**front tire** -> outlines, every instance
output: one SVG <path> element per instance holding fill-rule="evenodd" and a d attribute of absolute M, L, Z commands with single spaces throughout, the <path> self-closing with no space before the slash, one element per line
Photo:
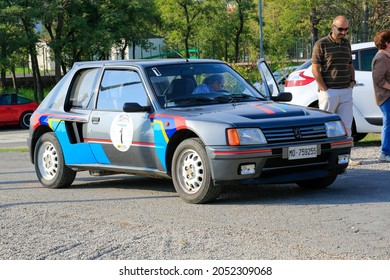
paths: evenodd
<path fill-rule="evenodd" d="M 34 156 L 35 170 L 38 178 L 42 185 L 48 188 L 62 188 L 70 186 L 73 182 L 76 176 L 76 172 L 66 166 L 65 163 L 62 149 L 54 133 L 50 132 L 42 135 L 38 140 L 35 149 Z"/>
<path fill-rule="evenodd" d="M 179 144 L 173 156 L 172 173 L 173 184 L 180 197 L 186 202 L 196 204 L 206 203 L 214 200 L 220 195 L 220 187 L 213 184 L 211 176 L 211 171 L 204 145 L 198 138 L 190 138 Z"/>
<path fill-rule="evenodd" d="M 324 178 L 311 179 L 311 180 L 298 181 L 297 184 L 301 188 L 314 190 L 321 189 L 328 187 L 332 184 L 333 184 L 337 177 L 337 174 L 334 174 Z"/>

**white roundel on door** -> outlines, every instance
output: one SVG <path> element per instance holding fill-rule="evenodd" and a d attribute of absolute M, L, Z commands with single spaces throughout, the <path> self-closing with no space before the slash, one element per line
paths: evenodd
<path fill-rule="evenodd" d="M 117 115 L 114 119 L 111 125 L 110 132 L 110 137 L 114 147 L 123 152 L 127 151 L 130 147 L 132 142 L 133 134 L 133 122 L 131 116 L 127 114 L 122 113 L 122 114 Z"/>

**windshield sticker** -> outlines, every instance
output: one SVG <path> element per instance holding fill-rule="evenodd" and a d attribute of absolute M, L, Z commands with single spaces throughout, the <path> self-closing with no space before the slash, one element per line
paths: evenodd
<path fill-rule="evenodd" d="M 115 148 L 122 152 L 126 152 L 130 147 L 132 143 L 133 135 L 133 121 L 130 115 L 128 114 L 118 114 L 114 119 L 111 126 L 110 131 L 110 137 L 113 144 Z"/>

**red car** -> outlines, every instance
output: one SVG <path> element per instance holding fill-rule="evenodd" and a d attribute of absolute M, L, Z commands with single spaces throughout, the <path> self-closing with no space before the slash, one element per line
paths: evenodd
<path fill-rule="evenodd" d="M 28 128 L 30 124 L 30 118 L 33 112 L 37 109 L 38 105 L 37 103 L 29 99 L 17 94 L 6 93 L 4 94 L 0 94 L 0 125 L 18 125 L 23 128 Z"/>

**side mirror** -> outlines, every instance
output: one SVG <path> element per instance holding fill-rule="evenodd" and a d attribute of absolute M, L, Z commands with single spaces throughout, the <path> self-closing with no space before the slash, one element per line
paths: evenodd
<path fill-rule="evenodd" d="M 130 102 L 132 103 L 124 103 L 123 107 L 123 111 L 126 112 L 149 112 L 151 111 L 151 107 L 149 106 L 142 106 L 138 103 Z"/>
<path fill-rule="evenodd" d="M 292 94 L 289 92 L 282 92 L 280 93 L 276 96 L 272 97 L 271 99 L 276 102 L 288 102 L 292 100 Z"/>

